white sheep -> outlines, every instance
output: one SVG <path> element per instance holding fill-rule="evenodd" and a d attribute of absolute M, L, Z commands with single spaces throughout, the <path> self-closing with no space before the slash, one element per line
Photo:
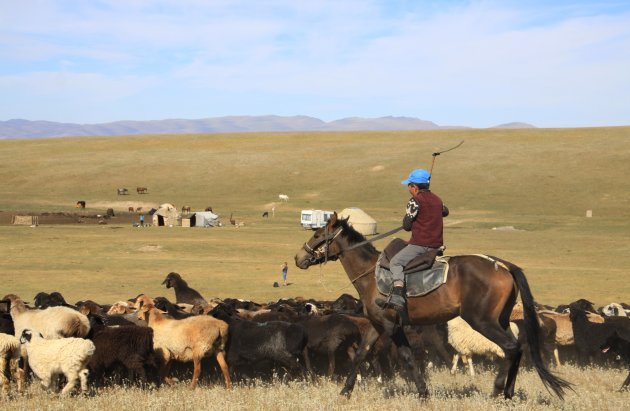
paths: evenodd
<path fill-rule="evenodd" d="M 615 303 L 610 303 L 602 308 L 602 313 L 606 316 L 619 316 L 628 317 L 630 312 L 630 311 L 625 310 L 621 304 Z"/>
<path fill-rule="evenodd" d="M 0 385 L 2 388 L 2 392 L 5 396 L 8 394 L 10 386 L 10 376 L 12 371 L 17 384 L 18 391 L 22 391 L 23 377 L 24 373 L 19 368 L 20 353 L 21 353 L 19 340 L 15 336 L 7 334 L 0 333 Z"/>
<path fill-rule="evenodd" d="M 4 297 L 10 301 L 10 313 L 14 323 L 15 332 L 15 336 L 21 336 L 23 330 L 27 329 L 34 330 L 41 334 L 48 339 L 52 339 L 70 337 L 85 337 L 89 332 L 90 328 L 89 319 L 83 314 L 71 308 L 62 306 L 49 307 L 43 310 L 29 309 L 23 301 L 16 295 L 11 294 Z"/>
<path fill-rule="evenodd" d="M 64 374 L 68 382 L 61 391 L 61 395 L 67 395 L 73 390 L 79 378 L 82 392 L 87 392 L 87 379 L 89 372 L 87 368 L 87 364 L 95 351 L 95 346 L 92 341 L 80 338 L 64 338 L 52 340 L 44 339 L 39 333 L 24 329 L 19 341 L 26 347 L 30 366 L 36 376 L 41 379 L 42 385 L 49 390 L 54 375 Z"/>
<path fill-rule="evenodd" d="M 486 356 L 504 358 L 506 353 L 497 345 L 476 331 L 464 320 L 459 316 L 447 322 L 449 344 L 455 349 L 456 353 L 453 358 L 451 373 L 455 373 L 460 356 L 463 362 L 467 362 L 469 366 L 469 372 L 471 376 L 475 375 L 472 358 L 473 354 Z M 510 331 L 516 336 L 518 336 L 518 329 L 515 323 L 510 322 Z"/>

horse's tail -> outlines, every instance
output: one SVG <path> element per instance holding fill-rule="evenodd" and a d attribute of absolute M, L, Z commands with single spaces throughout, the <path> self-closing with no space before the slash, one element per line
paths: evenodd
<path fill-rule="evenodd" d="M 564 396 L 564 389 L 568 388 L 571 389 L 572 384 L 567 381 L 560 378 L 549 371 L 544 362 L 541 355 L 540 338 L 540 328 L 537 315 L 534 304 L 534 299 L 527 280 L 521 268 L 511 263 L 503 261 L 507 266 L 516 283 L 521 295 L 524 313 L 524 323 L 527 341 L 530 349 L 530 354 L 536 370 L 546 388 L 551 390 L 562 400 Z"/>

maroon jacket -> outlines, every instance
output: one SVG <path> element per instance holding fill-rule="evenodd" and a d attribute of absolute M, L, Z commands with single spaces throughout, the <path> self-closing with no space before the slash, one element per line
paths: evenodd
<path fill-rule="evenodd" d="M 415 216 L 406 214 L 403 220 L 403 226 L 406 231 L 411 231 L 412 235 L 409 244 L 417 245 L 432 248 L 440 248 L 443 244 L 443 218 L 449 214 L 448 209 L 443 204 L 441 199 L 429 190 L 422 190 L 413 198 L 418 205 L 418 211 Z"/>

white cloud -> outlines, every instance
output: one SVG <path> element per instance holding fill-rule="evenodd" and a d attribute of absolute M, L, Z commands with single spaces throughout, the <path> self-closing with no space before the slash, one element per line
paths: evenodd
<path fill-rule="evenodd" d="M 39 2 L 36 8 L 12 2 L 0 19 L 0 58 L 6 63 L 0 70 L 0 91 L 6 96 L 64 96 L 68 101 L 86 94 L 103 94 L 103 101 L 129 104 L 129 110 L 159 96 L 164 105 L 154 112 L 157 119 L 170 111 L 186 118 L 186 111 L 199 112 L 185 100 L 188 93 L 198 105 L 212 106 L 209 102 L 252 96 L 235 115 L 263 112 L 282 114 L 289 110 L 330 119 L 354 115 L 414 115 L 445 124 L 487 126 L 514 120 L 563 125 L 614 124 L 630 124 L 627 95 L 630 91 L 630 11 L 605 14 L 592 9 L 598 3 L 570 8 L 553 9 L 543 4 L 528 9 L 501 2 L 412 3 L 355 1 L 296 2 L 282 1 L 249 2 L 227 1 L 145 1 L 119 2 L 114 0 L 96 3 Z M 107 109 L 103 109 L 103 120 L 110 120 Z M 496 118 L 497 114 L 515 116 L 511 118 Z M 386 7 L 401 7 L 394 13 Z M 289 109 L 282 105 L 292 98 Z M 590 111 L 590 119 L 581 114 Z M 207 111 L 204 116 L 219 115 Z"/>

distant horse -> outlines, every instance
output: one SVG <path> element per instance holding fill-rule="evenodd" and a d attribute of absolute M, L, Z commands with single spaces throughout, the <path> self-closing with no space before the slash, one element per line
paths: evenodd
<path fill-rule="evenodd" d="M 364 338 L 353 362 L 352 367 L 341 394 L 349 397 L 355 385 L 358 366 L 363 363 L 368 352 L 381 335 L 389 336 L 398 348 L 398 352 L 407 369 L 412 373 L 419 396 L 427 396 L 428 392 L 424 377 L 424 369 L 418 370 L 407 337 L 401 324 L 401 317 L 411 324 L 424 325 L 442 323 L 459 316 L 474 329 L 499 346 L 506 353 L 494 383 L 493 395 L 497 396 L 502 392 L 505 398 L 511 398 L 514 393 L 516 378 L 522 353 L 520 344 L 509 331 L 509 318 L 519 290 L 524 308 L 524 322 L 531 359 L 543 384 L 562 399 L 565 388 L 570 388 L 571 384 L 552 374 L 546 367 L 541 355 L 540 331 L 534 304 L 534 299 L 523 271 L 515 265 L 501 259 L 476 255 L 466 255 L 450 257 L 446 283 L 426 295 L 407 298 L 407 312 L 400 316 L 394 309 L 382 309 L 375 302 L 381 295 L 377 288 L 374 271 L 380 253 L 347 223 L 347 219 L 340 219 L 335 212 L 325 226 L 317 230 L 298 252 L 295 257 L 296 265 L 302 269 L 331 260 L 339 259 L 351 282 L 355 287 L 364 305 L 364 311 L 374 327 Z"/>
<path fill-rule="evenodd" d="M 191 209 L 191 207 L 189 206 L 182 206 L 182 213 L 186 213 L 186 214 L 190 213 Z"/>
<path fill-rule="evenodd" d="M 137 212 L 141 212 L 142 211 L 142 207 L 137 207 L 135 211 Z"/>
<path fill-rule="evenodd" d="M 285 194 L 279 194 L 278 198 L 280 198 L 278 199 L 284 202 L 288 202 L 289 200 L 289 196 Z"/>
<path fill-rule="evenodd" d="M 146 194 L 148 190 L 146 187 L 137 187 L 137 193 L 140 194 Z"/>
<path fill-rule="evenodd" d="M 117 190 L 117 194 L 120 195 L 128 195 L 129 193 L 128 194 L 128 189 L 126 188 L 118 188 Z"/>
<path fill-rule="evenodd" d="M 128 207 L 128 212 L 134 212 L 134 207 Z"/>
<path fill-rule="evenodd" d="M 268 218 L 269 216 L 269 214 L 266 210 L 262 215 L 263 218 Z"/>
<path fill-rule="evenodd" d="M 77 201 L 75 208 L 80 208 L 84 209 L 86 205 L 86 201 L 84 201 L 80 200 L 82 201 Z"/>

